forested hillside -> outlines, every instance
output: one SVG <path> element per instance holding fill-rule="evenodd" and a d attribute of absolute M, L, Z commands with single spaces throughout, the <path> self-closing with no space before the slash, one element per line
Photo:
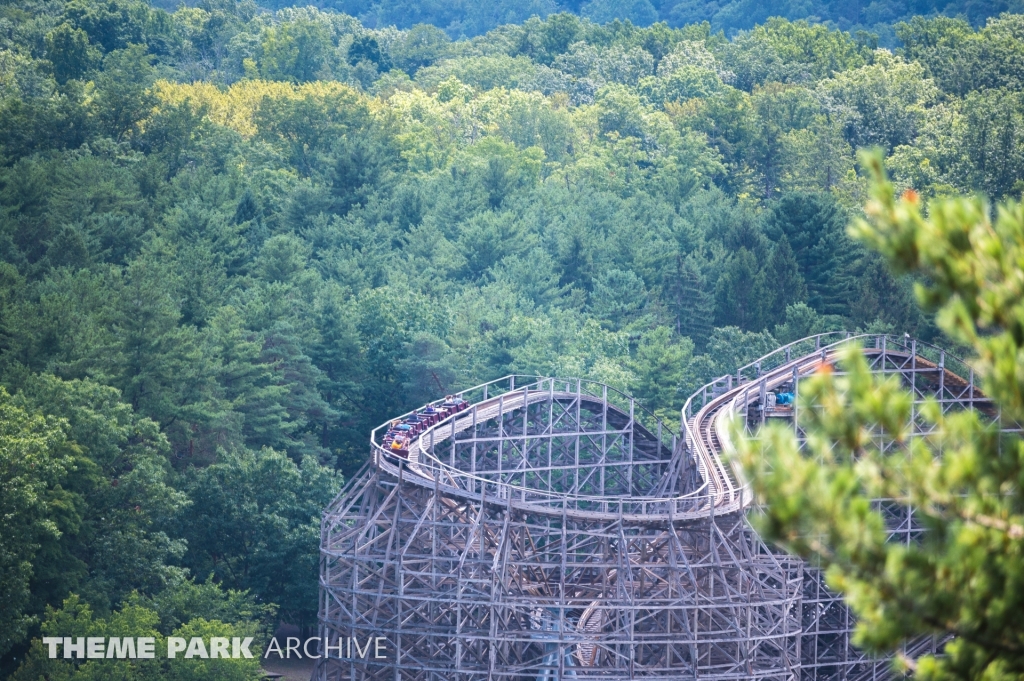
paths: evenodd
<path fill-rule="evenodd" d="M 777 18 L 729 38 L 708 25 L 597 23 L 563 12 L 456 41 L 436 26 L 370 29 L 348 15 L 309 8 L 263 12 L 250 3 L 214 2 L 169 13 L 132 0 L 42 0 L 0 4 L 0 504 L 0 654 L 9 673 L 40 631 L 261 631 L 278 619 L 308 625 L 315 617 L 319 511 L 366 457 L 368 431 L 390 416 L 463 387 L 513 372 L 592 377 L 626 389 L 672 425 L 690 390 L 781 343 L 830 328 L 889 330 L 930 338 L 938 332 L 913 304 L 912 281 L 893 278 L 880 260 L 849 240 L 844 228 L 864 200 L 855 149 L 881 146 L 899 189 L 929 196 L 978 191 L 997 199 L 1024 190 L 1024 16 L 1005 14 L 978 28 L 961 19 L 917 19 L 894 26 L 900 49 L 877 49 L 871 37 Z M 39 642 L 17 679 L 64 678 L 71 663 L 44 659 Z"/>
<path fill-rule="evenodd" d="M 554 13 L 571 12 L 599 23 L 605 23 L 617 19 L 645 27 L 660 21 L 674 28 L 708 20 L 715 31 L 722 30 L 731 35 L 740 30 L 747 30 L 771 17 L 780 17 L 792 20 L 812 18 L 833 23 L 838 28 L 854 33 L 860 31 L 873 32 L 887 45 L 896 42 L 892 26 L 915 16 L 936 16 L 963 17 L 976 26 L 984 24 L 986 19 L 1004 12 L 1020 13 L 1024 8 L 1020 0 L 876 0 L 869 2 L 858 0 L 467 0 L 321 0 L 316 6 L 356 16 L 366 27 L 381 28 L 392 25 L 407 29 L 421 22 L 442 28 L 453 38 L 476 36 L 503 24 L 520 23 L 535 15 L 544 18 Z M 299 4 L 285 0 L 260 0 L 259 5 L 274 10 Z M 179 5 L 173 0 L 154 0 L 154 4 L 172 11 Z"/>

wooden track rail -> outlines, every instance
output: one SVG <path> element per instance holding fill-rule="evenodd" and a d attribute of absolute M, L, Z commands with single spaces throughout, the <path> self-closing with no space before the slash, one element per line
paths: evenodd
<path fill-rule="evenodd" d="M 890 661 L 870 658 L 851 645 L 854 620 L 840 598 L 827 589 L 820 571 L 764 543 L 746 520 L 755 500 L 730 455 L 736 424 L 752 433 L 771 416 L 796 420 L 798 410 L 769 412 L 768 393 L 799 392 L 800 381 L 828 363 L 840 375 L 837 357 L 849 342 L 862 345 L 872 372 L 898 376 L 913 392 L 915 409 L 924 400 L 938 401 L 944 410 L 975 408 L 997 417 L 975 385 L 972 368 L 938 348 L 907 338 L 837 332 L 800 339 L 700 388 L 682 407 L 679 434 L 671 435 L 631 398 L 608 386 L 576 379 L 511 376 L 460 392 L 468 407 L 416 433 L 403 457 L 383 446 L 387 423 L 371 434 L 371 460 L 325 511 L 322 527 L 320 635 L 334 644 L 347 638 L 386 637 L 388 658 L 353 660 L 333 653 L 319 660 L 316 681 L 478 681 L 634 680 L 795 681 L 799 679 L 892 680 Z M 879 499 L 893 541 L 912 542 L 921 530 L 913 508 Z M 904 652 L 915 656 L 938 645 L 931 640 L 908 642 Z M 922 435 L 915 420 L 911 437 Z"/>

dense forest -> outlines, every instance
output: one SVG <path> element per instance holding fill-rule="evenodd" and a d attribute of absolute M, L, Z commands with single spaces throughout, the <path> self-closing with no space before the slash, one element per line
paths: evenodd
<path fill-rule="evenodd" d="M 748 3 L 637 3 L 623 22 L 599 0 L 575 6 L 518 3 L 462 26 L 460 3 L 337 3 L 337 7 L 262 9 L 251 3 L 219 0 L 170 12 L 133 0 L 30 0 L 0 4 L 0 514 L 0 674 L 19 679 L 108 678 L 211 678 L 253 678 L 254 661 L 232 660 L 160 667 L 160 660 L 73 663 L 47 659 L 39 635 L 229 632 L 263 637 L 278 620 L 308 626 L 315 620 L 320 509 L 366 459 L 368 432 L 385 419 L 441 395 L 510 373 L 593 377 L 629 391 L 671 425 L 691 390 L 790 339 L 838 328 L 939 334 L 914 303 L 912 280 L 892 277 L 880 259 L 849 240 L 844 227 L 861 209 L 865 184 L 855 150 L 881 147 L 898 189 L 931 198 L 965 191 L 1001 198 L 1024 190 L 1024 15 L 995 14 L 998 3 L 952 8 L 968 18 L 916 17 L 889 27 L 896 49 L 879 48 L 879 37 L 813 21 L 768 18 L 744 9 Z M 876 4 L 807 3 L 765 12 L 815 14 L 857 25 L 946 9 L 922 2 L 883 10 Z"/>
<path fill-rule="evenodd" d="M 887 47 L 897 43 L 893 25 L 916 16 L 944 15 L 965 17 L 973 26 L 983 25 L 987 18 L 1006 12 L 1020 13 L 1024 8 L 1021 0 L 807 0 L 478 0 L 474 2 L 463 0 L 321 0 L 316 6 L 355 16 L 367 28 L 396 27 L 406 29 L 421 23 L 441 27 L 454 39 L 480 35 L 500 25 L 523 22 L 533 16 L 543 18 L 561 12 L 575 13 L 600 24 L 619 19 L 644 28 L 660 21 L 674 28 L 707 21 L 715 31 L 723 30 L 730 36 L 741 30 L 748 30 L 772 17 L 780 17 L 792 20 L 805 19 L 827 22 L 844 31 L 874 33 Z M 298 4 L 287 0 L 261 0 L 260 5 L 273 11 Z M 174 0 L 154 0 L 154 5 L 173 11 L 180 5 Z"/>

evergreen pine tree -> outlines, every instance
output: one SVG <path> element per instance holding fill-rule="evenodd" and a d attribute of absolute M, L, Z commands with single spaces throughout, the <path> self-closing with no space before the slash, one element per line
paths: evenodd
<path fill-rule="evenodd" d="M 235 224 L 242 224 L 255 219 L 259 213 L 259 208 L 256 202 L 255 197 L 251 189 L 247 188 L 238 202 L 234 216 L 234 220 Z"/>
<path fill-rule="evenodd" d="M 367 423 L 364 414 L 363 393 L 360 386 L 365 374 L 365 366 L 353 317 L 344 307 L 343 292 L 337 285 L 328 285 L 316 303 L 318 339 L 310 353 L 313 363 L 323 374 L 321 381 L 321 393 L 325 401 L 338 415 L 337 421 L 322 423 L 320 445 L 339 455 L 338 465 L 346 474 L 355 472 L 362 463 L 363 450 L 351 451 L 350 445 L 376 424 Z"/>
<path fill-rule="evenodd" d="M 322 430 L 336 419 L 338 414 L 323 398 L 319 391 L 324 375 L 303 351 L 298 337 L 293 327 L 281 321 L 266 335 L 261 356 L 262 361 L 270 366 L 274 373 L 274 384 L 285 389 L 281 403 L 288 415 L 277 435 L 275 446 L 285 450 L 297 461 L 308 455 L 317 456 L 322 462 L 331 458 L 330 452 L 320 445 Z"/>
<path fill-rule="evenodd" d="M 258 252 L 270 234 L 262 218 L 261 211 L 252 190 L 247 188 L 243 194 L 237 205 L 233 220 L 236 225 L 244 226 L 244 234 L 250 253 Z"/>
<path fill-rule="evenodd" d="M 163 260 L 163 245 L 157 241 L 128 266 L 124 284 L 116 301 L 116 312 L 109 329 L 110 342 L 93 347 L 92 374 L 98 377 L 109 378 L 135 410 L 155 420 L 163 429 L 207 422 L 222 409 L 215 392 L 216 358 L 207 350 L 202 335 L 192 326 L 178 326 L 181 316 L 180 304 L 175 294 L 179 282 Z M 175 445 L 181 443 L 173 434 L 168 433 Z"/>
<path fill-rule="evenodd" d="M 803 278 L 800 274 L 799 267 L 787 237 L 784 234 L 772 250 L 772 254 L 766 268 L 766 285 L 771 294 L 771 301 L 767 314 L 769 323 L 782 323 L 785 318 L 787 306 L 807 299 L 807 288 Z"/>
<path fill-rule="evenodd" d="M 611 329 L 618 330 L 637 320 L 644 314 L 647 303 L 647 293 L 643 281 L 634 272 L 627 270 L 611 269 L 604 272 L 595 279 L 594 289 L 590 299 L 590 308 L 593 314 L 599 318 Z"/>
<path fill-rule="evenodd" d="M 716 320 L 718 326 L 736 326 L 746 331 L 759 331 L 765 327 L 765 311 L 764 303 L 770 294 L 766 281 L 765 272 L 758 264 L 756 256 L 745 248 L 741 248 L 726 260 L 725 269 L 718 282 Z"/>
<path fill-rule="evenodd" d="M 854 285 L 851 270 L 857 250 L 845 233 L 847 216 L 831 195 L 811 192 L 794 192 L 785 195 L 775 202 L 765 221 L 766 234 L 778 243 L 784 235 L 791 247 L 801 275 L 806 283 L 808 304 L 820 314 L 844 314 L 851 297 Z"/>
<path fill-rule="evenodd" d="M 1006 202 L 993 211 L 981 198 L 951 198 L 923 205 L 916 191 L 898 197 L 883 173 L 881 154 L 860 157 L 873 176 L 865 219 L 853 225 L 855 236 L 881 255 L 895 272 L 920 276 L 920 300 L 937 313 L 937 325 L 973 354 L 966 365 L 981 382 L 983 405 L 965 409 L 931 398 L 921 400 L 920 387 L 892 373 L 880 374 L 854 344 L 843 349 L 838 371 L 818 371 L 800 384 L 799 424 L 805 435 L 798 439 L 791 424 L 771 424 L 751 438 L 738 422 L 734 432 L 737 457 L 765 513 L 753 520 L 764 535 L 827 570 L 829 583 L 843 594 L 858 620 L 851 641 L 870 652 L 894 654 L 898 671 L 924 681 L 1020 679 L 1024 673 L 1024 588 L 1024 533 L 1023 446 L 1018 426 L 1024 419 L 1022 303 L 1019 263 L 1024 259 L 1024 215 L 1018 202 Z M 892 541 L 892 519 L 912 514 L 924 533 L 910 542 Z M 907 643 L 928 639 L 941 642 L 941 656 Z"/>
<path fill-rule="evenodd" d="M 714 295 L 709 289 L 706 279 L 701 272 L 701 264 L 695 255 L 691 255 L 685 258 L 678 254 L 676 260 L 677 274 L 668 285 L 668 306 L 676 320 L 676 330 L 679 335 L 690 338 L 697 349 L 703 349 L 712 331 L 715 308 Z"/>
<path fill-rule="evenodd" d="M 876 320 L 889 325 L 899 331 L 913 332 L 921 322 L 921 312 L 915 304 L 911 282 L 908 278 L 896 278 L 885 266 L 883 261 L 877 257 L 871 257 L 860 280 L 854 301 L 851 306 L 851 315 L 855 324 L 864 328 Z"/>
<path fill-rule="evenodd" d="M 808 303 L 821 315 L 841 315 L 848 314 L 849 306 L 854 299 L 858 288 L 856 270 L 864 249 L 851 241 L 845 234 L 845 218 L 841 229 L 829 229 L 810 251 L 811 262 L 820 264 L 811 274 L 814 278 L 814 285 L 809 285 Z"/>
<path fill-rule="evenodd" d="M 210 325 L 211 340 L 219 361 L 217 379 L 222 396 L 228 404 L 228 410 L 215 425 L 215 432 L 221 445 L 246 445 L 258 447 L 274 440 L 271 433 L 280 430 L 287 412 L 280 404 L 286 391 L 284 387 L 273 383 L 273 373 L 270 366 L 260 360 L 262 342 L 257 334 L 244 328 L 240 314 L 232 307 L 220 308 Z M 203 446 L 198 452 L 192 447 L 192 455 L 208 453 Z"/>

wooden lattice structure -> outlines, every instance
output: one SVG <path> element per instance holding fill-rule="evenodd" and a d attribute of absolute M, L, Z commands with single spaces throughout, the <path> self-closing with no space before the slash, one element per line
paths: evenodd
<path fill-rule="evenodd" d="M 738 415 L 753 429 L 771 416 L 769 393 L 783 388 L 798 392 L 800 381 L 852 340 L 863 344 L 875 371 L 899 374 L 919 401 L 933 396 L 947 409 L 991 408 L 974 386 L 973 371 L 941 350 L 907 339 L 838 333 L 800 340 L 704 387 L 683 408 L 681 433 L 670 435 L 630 397 L 601 384 L 578 380 L 511 376 L 459 393 L 469 407 L 425 427 L 401 456 L 383 447 L 385 425 L 371 435 L 371 460 L 326 510 L 322 526 L 320 632 L 333 646 L 349 638 L 383 637 L 387 642 L 383 658 L 353 656 L 334 646 L 314 674 L 321 680 L 576 679 L 888 679 L 889 662 L 868 658 L 850 645 L 852 618 L 840 599 L 827 590 L 818 571 L 762 542 L 746 521 L 752 497 L 722 457 L 726 420 Z M 913 541 L 918 532 L 911 508 L 878 500 L 890 516 L 893 541 Z M 931 640 L 911 644 L 913 654 L 936 646 Z"/>

